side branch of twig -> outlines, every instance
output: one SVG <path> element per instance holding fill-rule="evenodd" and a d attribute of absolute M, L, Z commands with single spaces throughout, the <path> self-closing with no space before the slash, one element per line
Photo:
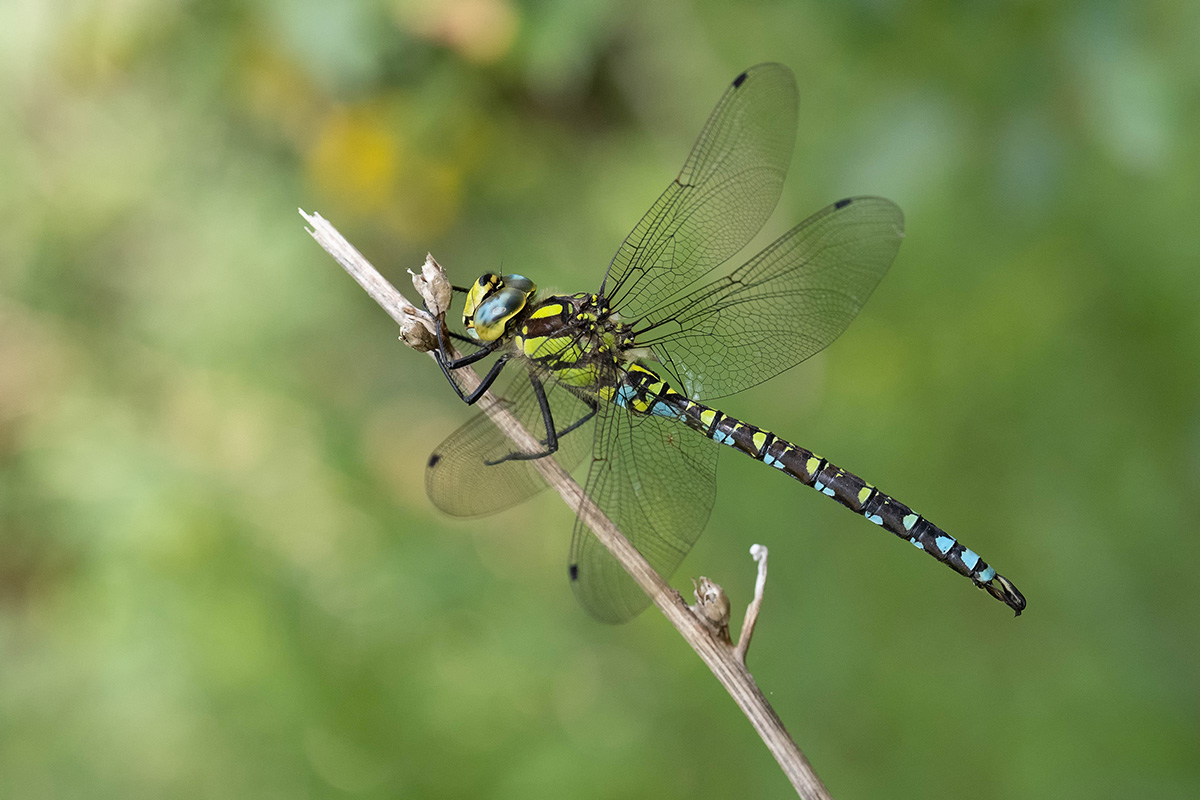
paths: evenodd
<path fill-rule="evenodd" d="M 764 545 L 754 544 L 750 549 L 751 554 L 758 566 L 754 596 L 747 608 L 742 629 L 735 650 L 735 654 L 742 663 L 744 663 L 762 605 L 766 582 L 768 550 Z"/>
<path fill-rule="evenodd" d="M 689 609 L 683 599 L 658 574 L 555 460 L 545 457 L 531 462 L 574 512 L 579 515 L 706 664 L 748 718 L 801 797 L 821 800 L 829 794 L 803 753 L 799 749 L 733 649 L 719 642 Z M 401 327 L 406 342 L 420 346 L 421 335 L 416 327 L 432 330 L 429 315 L 408 302 L 387 280 L 320 215 L 299 211 L 312 227 L 309 232 Z M 541 445 L 489 392 L 482 397 L 478 405 L 521 449 L 533 452 Z M 478 386 L 479 378 L 470 368 L 456 371 L 465 392 Z"/>

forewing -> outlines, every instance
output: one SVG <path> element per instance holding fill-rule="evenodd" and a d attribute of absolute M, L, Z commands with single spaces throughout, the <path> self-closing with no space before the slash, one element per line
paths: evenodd
<path fill-rule="evenodd" d="M 601 407 L 591 468 L 584 489 L 664 579 L 670 577 L 701 534 L 715 499 L 715 472 L 719 445 L 671 419 L 635 416 L 616 405 Z M 583 522 L 577 519 L 571 546 L 569 569 L 577 599 L 595 618 L 612 623 L 626 622 L 645 608 L 651 601 Z"/>
<path fill-rule="evenodd" d="M 793 150 L 797 122 L 798 96 L 794 75 L 781 64 L 761 64 L 746 71 L 731 84 L 711 114 L 680 173 L 628 235 L 612 260 L 601 291 L 625 318 L 632 319 L 663 302 L 741 250 L 762 227 L 777 204 Z"/>
<path fill-rule="evenodd" d="M 893 261 L 903 237 L 904 215 L 893 202 L 878 197 L 861 197 L 840 201 L 809 217 L 729 275 L 650 312 L 637 327 L 636 343 L 649 347 L 688 395 L 698 399 L 725 396 L 758 384 L 803 361 L 833 342 L 856 316 Z"/>
<path fill-rule="evenodd" d="M 491 514 L 518 504 L 545 488 L 546 484 L 531 460 L 509 460 L 496 464 L 490 463 L 520 449 L 480 411 L 434 450 L 429 459 L 426 472 L 426 493 L 439 509 L 454 516 L 467 517 Z M 508 408 L 529 431 L 544 441 L 546 432 L 541 409 L 532 387 L 531 378 L 523 363 L 511 367 L 517 373 L 500 396 Z M 542 377 L 556 429 L 561 431 L 587 414 L 588 406 L 564 387 L 546 376 Z M 588 422 L 559 438 L 559 449 L 553 456 L 564 469 L 571 471 L 580 463 L 591 446 L 595 422 Z"/>

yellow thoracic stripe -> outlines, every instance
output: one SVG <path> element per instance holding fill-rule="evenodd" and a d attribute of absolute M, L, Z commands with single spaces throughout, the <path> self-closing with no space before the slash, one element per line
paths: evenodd
<path fill-rule="evenodd" d="M 596 384 L 599 379 L 599 371 L 595 365 L 588 365 L 583 367 L 561 368 L 553 371 L 558 381 L 566 385 L 582 388 L 587 388 Z M 610 386 L 608 390 L 611 398 L 612 389 Z"/>
<path fill-rule="evenodd" d="M 546 303 L 531 313 L 531 318 L 537 319 L 546 318 L 561 315 L 565 309 L 561 303 Z"/>
<path fill-rule="evenodd" d="M 518 344 L 526 355 L 532 358 L 543 358 L 549 356 L 558 356 L 561 360 L 565 351 L 573 348 L 575 352 L 574 361 L 582 357 L 582 353 L 573 337 L 561 337 L 539 336 L 537 337 L 522 337 Z"/>

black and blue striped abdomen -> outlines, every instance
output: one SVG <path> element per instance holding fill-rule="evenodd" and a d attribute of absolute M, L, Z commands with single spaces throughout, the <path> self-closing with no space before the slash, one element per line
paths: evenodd
<path fill-rule="evenodd" d="M 635 413 L 674 418 L 705 436 L 742 452 L 812 487 L 917 547 L 971 580 L 994 597 L 1010 606 L 1019 615 L 1026 605 L 1025 599 L 1011 582 L 999 574 L 975 553 L 919 514 L 852 473 L 846 471 L 808 450 L 778 437 L 771 433 L 689 399 L 675 391 L 652 371 L 639 365 L 630 365 L 626 383 L 617 389 L 613 401 Z"/>

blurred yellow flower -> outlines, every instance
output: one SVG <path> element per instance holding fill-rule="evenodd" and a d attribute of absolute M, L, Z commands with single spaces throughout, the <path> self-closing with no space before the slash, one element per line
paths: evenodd
<path fill-rule="evenodd" d="M 322 124 L 307 160 L 308 173 L 318 187 L 353 210 L 363 214 L 377 213 L 390 201 L 399 161 L 402 157 L 403 142 L 398 139 L 376 108 L 339 108 L 331 111 Z"/>

